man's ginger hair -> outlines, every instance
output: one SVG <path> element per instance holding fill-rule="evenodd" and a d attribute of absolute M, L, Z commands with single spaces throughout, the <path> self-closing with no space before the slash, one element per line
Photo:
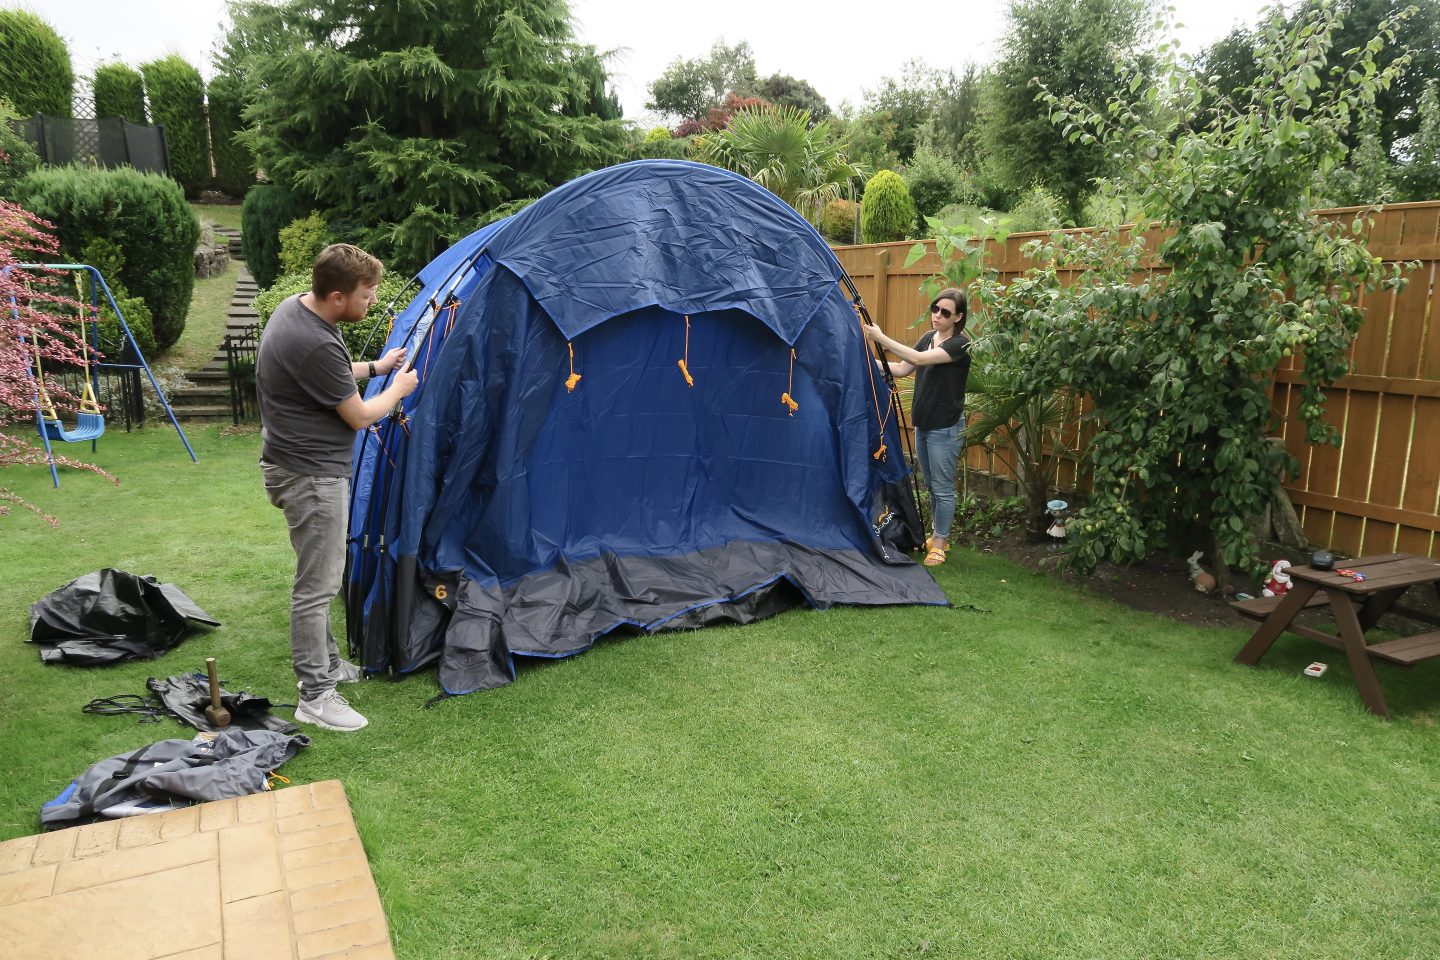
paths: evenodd
<path fill-rule="evenodd" d="M 345 242 L 328 246 L 317 256 L 312 269 L 312 293 L 317 299 L 324 300 L 333 291 L 348 296 L 360 285 L 378 285 L 383 278 L 384 270 L 380 261 L 357 246 Z"/>

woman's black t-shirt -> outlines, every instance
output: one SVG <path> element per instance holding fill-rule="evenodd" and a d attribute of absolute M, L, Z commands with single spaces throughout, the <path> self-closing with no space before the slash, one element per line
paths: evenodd
<path fill-rule="evenodd" d="M 912 420 L 915 427 L 924 430 L 937 430 L 954 426 L 962 418 L 971 359 L 969 349 L 970 341 L 960 333 L 955 333 L 938 345 L 953 357 L 950 363 L 916 366 L 914 397 L 912 405 Z M 915 343 L 914 350 L 921 352 L 931 349 L 937 332 L 932 330 L 927 332 Z"/>

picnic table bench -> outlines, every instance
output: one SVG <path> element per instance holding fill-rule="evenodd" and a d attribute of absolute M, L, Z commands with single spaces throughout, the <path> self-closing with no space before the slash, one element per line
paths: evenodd
<path fill-rule="evenodd" d="M 1285 631 L 1317 641 L 1345 652 L 1364 704 L 1372 712 L 1386 718 L 1390 715 L 1372 663 L 1377 659 L 1407 667 L 1440 656 L 1440 630 L 1376 643 L 1366 643 L 1365 634 L 1388 612 L 1440 627 L 1440 618 L 1397 602 L 1412 586 L 1432 585 L 1440 597 L 1440 561 L 1411 554 L 1389 554 L 1338 562 L 1337 567 L 1360 574 L 1363 579 L 1307 566 L 1291 568 L 1292 588 L 1284 595 L 1231 603 L 1237 611 L 1262 622 L 1234 660 L 1253 667 Z M 1294 621 L 1302 609 L 1329 608 L 1339 633 L 1328 633 Z"/>

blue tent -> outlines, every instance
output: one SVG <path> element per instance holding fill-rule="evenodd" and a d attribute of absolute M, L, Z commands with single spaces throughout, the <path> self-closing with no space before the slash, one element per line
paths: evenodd
<path fill-rule="evenodd" d="M 857 309 L 842 289 L 843 271 L 827 245 L 794 210 L 749 180 L 713 167 L 676 161 L 642 161 L 601 170 L 558 188 L 513 217 L 486 227 L 452 247 L 420 274 L 421 292 L 396 321 L 386 347 L 405 344 L 415 358 L 422 384 L 400 413 L 358 437 L 346 598 L 352 637 L 367 671 L 409 672 L 438 660 L 440 686 L 452 695 L 505 684 L 514 679 L 514 656 L 559 657 L 581 652 L 611 630 L 652 631 L 758 619 L 797 605 L 947 603 L 930 574 L 876 537 L 877 504 L 883 487 L 907 480 L 895 404 L 862 334 Z"/>

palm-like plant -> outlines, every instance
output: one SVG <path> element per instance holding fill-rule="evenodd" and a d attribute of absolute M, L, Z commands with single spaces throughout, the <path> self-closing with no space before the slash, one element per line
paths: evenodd
<path fill-rule="evenodd" d="M 792 107 L 767 105 L 737 111 L 725 129 L 697 138 L 693 156 L 700 161 L 737 172 L 773 192 L 812 223 L 817 223 L 825 203 L 841 197 L 851 179 L 863 175 L 863 169 L 845 156 L 846 144 L 835 137 L 828 122 L 812 123 L 810 112 Z"/>
<path fill-rule="evenodd" d="M 1013 390 L 1014 371 L 1004 369 L 1005 359 L 996 355 L 987 339 L 980 337 L 972 345 L 973 362 L 967 386 L 965 441 L 967 446 L 980 446 L 992 452 L 1016 476 L 1026 502 L 1026 524 L 1030 534 L 1038 536 L 1044 529 L 1044 506 L 1057 483 L 1059 468 L 1065 456 L 1074 453 L 1071 435 L 1079 408 L 1074 395 L 1059 391 L 1038 396 Z"/>

